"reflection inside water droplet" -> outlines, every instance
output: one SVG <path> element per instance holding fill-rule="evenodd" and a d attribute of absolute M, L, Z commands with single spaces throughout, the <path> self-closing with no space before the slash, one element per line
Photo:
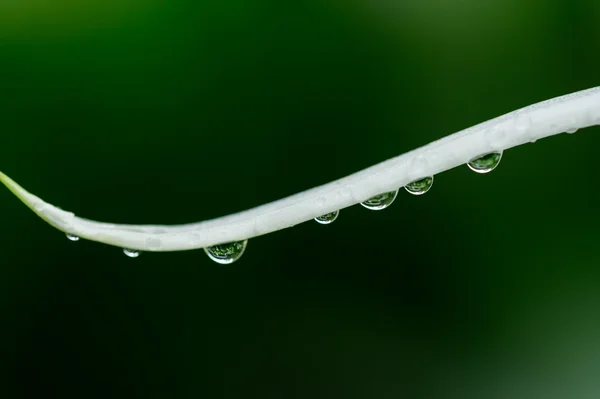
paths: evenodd
<path fill-rule="evenodd" d="M 123 251 L 125 255 L 131 258 L 137 258 L 140 254 L 140 252 L 136 250 L 133 250 L 124 248 Z"/>
<path fill-rule="evenodd" d="M 414 195 L 420 195 L 424 194 L 429 191 L 432 186 L 434 180 L 433 176 L 429 176 L 410 183 L 405 186 L 406 191 Z"/>
<path fill-rule="evenodd" d="M 467 164 L 469 168 L 477 173 L 482 173 L 480 174 L 488 173 L 495 169 L 498 165 L 502 157 L 502 152 L 493 152 L 488 154 L 484 155 L 472 160 Z"/>
<path fill-rule="evenodd" d="M 336 211 L 320 216 L 314 219 L 317 222 L 325 225 L 333 223 L 337 218 L 339 215 L 339 210 L 336 210 Z"/>
<path fill-rule="evenodd" d="M 385 209 L 391 205 L 395 199 L 398 193 L 398 189 L 394 191 L 380 194 L 371 198 L 366 201 L 362 202 L 361 205 L 368 209 L 373 210 L 381 210 Z"/>
<path fill-rule="evenodd" d="M 216 262 L 220 264 L 230 264 L 234 262 L 240 258 L 243 254 L 247 246 L 248 240 L 243 240 L 245 241 L 241 241 L 215 245 L 204 249 L 209 258 Z"/>
<path fill-rule="evenodd" d="M 71 241 L 75 242 L 80 240 L 80 237 L 77 236 L 69 233 L 66 233 L 66 237 Z"/>

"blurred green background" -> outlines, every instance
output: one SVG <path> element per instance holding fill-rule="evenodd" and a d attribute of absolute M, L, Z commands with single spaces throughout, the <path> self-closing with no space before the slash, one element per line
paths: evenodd
<path fill-rule="evenodd" d="M 506 151 L 499 169 L 482 177 L 463 167 L 438 175 L 432 190 L 421 198 L 402 193 L 391 208 L 379 213 L 352 206 L 330 227 L 311 222 L 251 240 L 243 259 L 227 268 L 211 262 L 202 251 L 146 254 L 129 259 L 117 248 L 84 241 L 73 243 L 36 217 L 4 188 L 0 192 L 3 227 L 0 231 L 0 398 L 49 397 L 239 398 L 244 397 L 305 398 L 319 396 L 373 398 L 597 398 L 600 393 L 600 315 L 599 186 L 595 185 L 600 126 L 571 135 L 562 135 Z M 203 220 L 250 208 L 333 180 L 490 118 L 545 99 L 598 85 L 600 66 L 600 3 L 594 0 L 405 0 L 331 0 L 309 1 L 254 0 L 166 0 L 4 1 L 0 5 L 0 169 L 33 193 L 80 216 L 110 222 L 176 224 Z"/>

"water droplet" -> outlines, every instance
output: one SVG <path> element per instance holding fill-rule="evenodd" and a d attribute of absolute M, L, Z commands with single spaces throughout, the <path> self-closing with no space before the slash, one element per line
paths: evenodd
<path fill-rule="evenodd" d="M 488 173 L 495 169 L 498 165 L 502 157 L 502 152 L 493 152 L 488 154 L 484 155 L 472 160 L 467 164 L 469 168 L 477 173 L 482 173 L 480 174 Z"/>
<path fill-rule="evenodd" d="M 434 178 L 431 175 L 430 177 L 426 177 L 410 183 L 405 186 L 406 191 L 414 195 L 420 195 L 424 194 L 429 191 L 432 186 Z"/>
<path fill-rule="evenodd" d="M 578 129 L 577 122 L 578 124 L 577 119 L 573 118 L 571 118 L 564 122 L 563 127 L 564 132 L 568 133 L 569 134 L 575 133 Z"/>
<path fill-rule="evenodd" d="M 371 198 L 366 201 L 362 202 L 361 205 L 368 209 L 373 210 L 381 210 L 385 209 L 391 205 L 395 199 L 398 193 L 398 189 L 394 191 L 380 194 Z"/>
<path fill-rule="evenodd" d="M 123 251 L 125 255 L 131 258 L 137 258 L 140 254 L 140 252 L 136 250 L 133 250 L 124 248 Z"/>
<path fill-rule="evenodd" d="M 336 211 L 320 216 L 314 219 L 317 222 L 325 225 L 333 223 L 337 218 L 339 214 L 339 210 L 336 210 Z"/>
<path fill-rule="evenodd" d="M 236 261 L 242 256 L 246 249 L 248 240 L 243 240 L 245 241 L 241 241 L 215 245 L 204 249 L 209 258 L 216 262 L 220 264 L 230 264 Z"/>
<path fill-rule="evenodd" d="M 66 237 L 71 241 L 75 242 L 80 240 L 80 237 L 77 236 L 69 233 L 66 233 Z"/>

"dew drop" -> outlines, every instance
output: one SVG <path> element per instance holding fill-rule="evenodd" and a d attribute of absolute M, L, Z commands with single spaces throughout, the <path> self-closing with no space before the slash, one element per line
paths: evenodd
<path fill-rule="evenodd" d="M 361 205 L 368 209 L 373 210 L 381 210 L 385 209 L 391 205 L 395 199 L 398 193 L 398 189 L 394 191 L 380 194 L 371 198 L 366 201 L 362 202 Z"/>
<path fill-rule="evenodd" d="M 330 213 L 325 214 L 314 219 L 317 222 L 325 225 L 333 223 L 338 217 L 339 215 L 339 209 L 335 211 Z"/>
<path fill-rule="evenodd" d="M 483 174 L 488 173 L 495 169 L 498 165 L 502 157 L 502 152 L 494 152 L 484 155 L 472 160 L 467 164 L 470 169 L 477 173 Z"/>
<path fill-rule="evenodd" d="M 209 258 L 216 262 L 220 264 L 230 264 L 236 261 L 242 256 L 246 249 L 248 240 L 243 240 L 245 241 L 240 241 L 222 244 L 215 245 L 204 249 Z"/>
<path fill-rule="evenodd" d="M 66 233 L 66 237 L 71 241 L 75 242 L 80 240 L 80 237 L 77 236 L 69 233 Z"/>
<path fill-rule="evenodd" d="M 135 250 L 129 249 L 124 248 L 123 251 L 125 255 L 131 258 L 135 258 L 139 257 L 140 253 L 140 252 Z"/>
<path fill-rule="evenodd" d="M 564 122 L 563 128 L 564 132 L 570 134 L 577 132 L 579 128 L 578 129 L 577 123 L 578 125 L 577 119 L 573 118 L 572 118 Z"/>
<path fill-rule="evenodd" d="M 432 186 L 434 180 L 433 176 L 429 176 L 415 181 L 410 183 L 405 186 L 406 191 L 414 195 L 420 195 L 424 194 L 428 192 Z"/>

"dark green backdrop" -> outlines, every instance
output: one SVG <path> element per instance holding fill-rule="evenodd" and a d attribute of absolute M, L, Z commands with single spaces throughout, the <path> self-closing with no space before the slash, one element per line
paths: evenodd
<path fill-rule="evenodd" d="M 201 250 L 126 258 L 119 249 L 88 242 L 73 243 L 31 213 L 5 189 L 0 190 L 0 357 L 2 398 L 45 397 L 241 398 L 245 397 L 308 398 L 316 396 L 374 398 L 596 398 L 600 393 L 600 284 L 598 150 L 600 126 L 507 151 L 499 168 L 488 175 L 476 175 L 464 167 L 437 176 L 432 190 L 421 198 L 402 193 L 390 209 L 378 213 L 351 207 L 330 227 L 311 223 L 251 240 L 243 259 L 228 268 L 211 262 Z M 125 223 L 181 223 L 198 221 L 249 208 L 336 179 L 469 126 L 531 103 L 600 84 L 600 3 L 593 0 L 429 0 L 331 0 L 309 1 L 253 0 L 1 1 L 0 6 L 0 169 L 43 199 L 86 218 Z"/>

